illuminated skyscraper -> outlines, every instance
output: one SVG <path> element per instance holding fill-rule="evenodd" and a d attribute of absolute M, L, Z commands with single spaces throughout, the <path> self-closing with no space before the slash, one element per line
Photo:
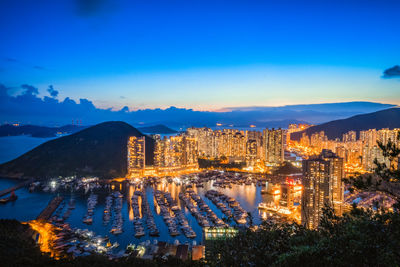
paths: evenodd
<path fill-rule="evenodd" d="M 282 164 L 284 160 L 284 131 L 280 129 L 275 130 L 275 129 L 270 130 L 266 128 L 263 132 L 263 143 L 264 159 L 267 164 L 275 165 Z"/>
<path fill-rule="evenodd" d="M 329 162 L 329 175 L 330 197 L 331 205 L 334 210 L 336 215 L 341 216 L 343 212 L 344 190 L 344 184 L 342 180 L 344 176 L 344 159 L 339 157 L 329 150 L 323 150 L 321 154 L 322 159 Z"/>
<path fill-rule="evenodd" d="M 130 136 L 128 142 L 128 176 L 132 176 L 141 175 L 145 167 L 145 138 L 144 136 L 140 137 Z"/>
<path fill-rule="evenodd" d="M 188 136 L 196 139 L 197 143 L 197 148 L 196 148 L 200 156 L 210 157 L 214 157 L 215 145 L 214 139 L 214 135 L 212 129 L 206 127 L 200 128 L 196 128 L 192 127 L 187 129 L 186 134 Z"/>
<path fill-rule="evenodd" d="M 249 166 L 255 166 L 257 159 L 257 153 L 258 149 L 257 145 L 257 141 L 251 139 L 247 141 L 246 146 L 246 165 Z"/>
<path fill-rule="evenodd" d="M 198 146 L 196 138 L 192 138 L 190 137 L 184 136 L 182 142 L 183 140 L 183 165 L 190 165 L 197 164 L 198 160 L 198 149 L 197 151 Z"/>
<path fill-rule="evenodd" d="M 319 157 L 306 160 L 303 160 L 303 181 L 302 181 L 304 188 L 302 199 L 302 224 L 309 228 L 313 229 L 318 227 L 322 212 L 323 207 L 327 205 L 333 208 L 336 215 L 342 215 L 344 194 L 343 189 L 343 184 L 342 180 L 344 172 L 343 165 L 343 159 L 338 157 L 330 151 L 324 150 Z"/>
<path fill-rule="evenodd" d="M 344 134 L 343 135 L 343 139 L 342 137 L 343 142 L 355 142 L 356 140 L 356 132 L 354 131 L 350 131 L 348 132 Z"/>

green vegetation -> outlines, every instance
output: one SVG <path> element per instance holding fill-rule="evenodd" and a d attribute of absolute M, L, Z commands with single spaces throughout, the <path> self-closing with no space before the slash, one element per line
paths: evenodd
<path fill-rule="evenodd" d="M 263 223 L 257 231 L 248 230 L 240 233 L 233 239 L 220 242 L 212 254 L 211 259 L 207 262 L 212 266 L 398 266 L 400 262 L 400 217 L 399 213 L 380 212 L 376 213 L 355 208 L 351 212 L 341 217 L 336 217 L 331 209 L 326 209 L 318 230 L 309 230 L 297 224 L 277 224 Z"/>
<path fill-rule="evenodd" d="M 74 134 L 49 141 L 28 152 L 16 159 L 7 163 L 0 165 L 0 176 L 45 178 L 48 177 L 74 175 L 93 175 L 106 178 L 120 177 L 126 175 L 127 165 L 127 141 L 129 136 L 144 136 L 138 130 L 126 123 L 122 122 L 105 122 L 83 130 Z M 151 160 L 145 164 L 152 164 L 154 143 L 153 139 L 146 137 L 146 159 Z"/>
<path fill-rule="evenodd" d="M 373 174 L 358 175 L 345 180 L 346 183 L 351 185 L 350 190 L 379 191 L 388 194 L 394 198 L 398 201 L 394 207 L 398 209 L 400 206 L 400 169 L 398 165 L 399 163 L 398 161 L 400 157 L 400 148 L 396 146 L 392 140 L 388 140 L 387 144 L 384 145 L 383 143 L 379 141 L 377 142 L 379 147 L 382 151 L 384 157 L 388 160 L 389 164 L 378 162 L 377 158 L 374 162 L 376 167 Z M 397 136 L 397 139 L 400 140 L 400 131 Z"/>
<path fill-rule="evenodd" d="M 173 134 L 178 133 L 178 132 L 164 125 L 160 125 L 160 124 L 158 125 L 150 126 L 146 127 L 142 127 L 138 128 L 138 130 L 144 133 L 151 134 Z"/>
<path fill-rule="evenodd" d="M 4 266 L 197 266 L 321 266 L 400 266 L 400 214 L 396 213 L 383 211 L 375 212 L 355 208 L 349 213 L 341 217 L 336 217 L 331 209 L 326 208 L 325 212 L 318 230 L 309 230 L 297 224 L 274 224 L 265 222 L 255 231 L 246 230 L 241 232 L 233 239 L 219 241 L 213 246 L 214 250 L 210 251 L 210 257 L 204 262 L 182 262 L 176 259 L 169 259 L 165 261 L 158 259 L 151 261 L 138 259 L 130 257 L 116 260 L 110 260 L 102 255 L 54 260 L 47 255 L 41 253 L 31 238 L 26 232 L 28 226 L 22 225 L 16 221 L 0 220 L 0 259 Z"/>
<path fill-rule="evenodd" d="M 278 167 L 274 172 L 275 175 L 281 174 L 282 175 L 286 175 L 300 173 L 302 172 L 301 168 L 299 168 L 295 167 L 292 163 L 285 161 L 282 166 Z"/>
<path fill-rule="evenodd" d="M 208 169 L 208 168 L 225 169 L 241 169 L 246 166 L 244 162 L 236 163 L 237 162 L 226 163 L 226 158 L 224 157 L 219 158 L 221 159 L 209 160 L 211 159 L 199 158 L 198 160 L 199 168 Z"/>

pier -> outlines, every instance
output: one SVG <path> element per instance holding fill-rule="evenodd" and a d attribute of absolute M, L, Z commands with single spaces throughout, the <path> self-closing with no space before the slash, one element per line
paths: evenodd
<path fill-rule="evenodd" d="M 10 193 L 13 191 L 15 191 L 27 185 L 28 185 L 34 181 L 34 179 L 29 179 L 14 186 L 0 191 L 0 197 L 1 197 Z"/>
<path fill-rule="evenodd" d="M 39 215 L 36 219 L 37 220 L 47 221 L 58 207 L 63 200 L 64 198 L 60 196 L 57 196 L 52 199 L 47 206 Z"/>

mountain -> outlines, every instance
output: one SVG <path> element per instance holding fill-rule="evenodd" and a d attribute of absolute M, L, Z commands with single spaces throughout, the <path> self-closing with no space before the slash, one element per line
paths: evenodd
<path fill-rule="evenodd" d="M 362 130 L 374 129 L 391 128 L 400 128 L 400 108 L 392 108 L 384 110 L 366 114 L 358 115 L 345 119 L 337 120 L 332 121 L 311 127 L 301 132 L 291 133 L 291 140 L 300 140 L 302 133 L 305 132 L 309 136 L 317 132 L 324 131 L 329 139 L 342 138 L 342 135 L 347 132 L 353 130 L 357 132 L 357 133 Z"/>
<path fill-rule="evenodd" d="M 95 175 L 104 178 L 120 177 L 126 175 L 127 163 L 127 141 L 129 136 L 144 136 L 141 132 L 127 123 L 116 121 L 111 121 L 96 125 L 73 134 L 55 139 L 42 144 L 14 160 L 0 165 L 0 176 L 21 177 L 30 177 L 39 178 L 70 175 Z M 154 142 L 152 138 L 146 136 L 146 159 L 150 159 L 145 163 L 152 165 L 153 157 Z"/>
<path fill-rule="evenodd" d="M 297 105 L 230 107 L 212 111 L 198 111 L 190 109 L 176 107 L 148 109 L 131 110 L 126 106 L 118 110 L 97 108 L 89 99 L 80 99 L 78 103 L 67 96 L 64 100 L 45 97 L 41 99 L 38 95 L 26 94 L 26 85 L 23 89 L 25 93 L 21 95 L 8 95 L 8 88 L 0 84 L 0 122 L 12 121 L 27 124 L 45 125 L 66 124 L 70 123 L 72 118 L 83 121 L 85 125 L 93 125 L 106 121 L 124 121 L 133 125 L 153 125 L 162 124 L 175 129 L 185 128 L 194 126 L 199 127 L 212 127 L 219 123 L 226 125 L 243 126 L 257 125 L 259 127 L 271 127 L 268 122 L 280 120 L 285 121 L 302 121 L 314 124 L 318 124 L 334 120 L 347 118 L 351 116 L 373 112 L 393 107 L 396 105 L 370 102 L 352 102 Z M 279 127 L 287 128 L 288 124 L 280 123 Z"/>
<path fill-rule="evenodd" d="M 88 127 L 86 126 L 71 125 L 67 125 L 60 127 L 50 127 L 31 125 L 14 126 L 14 125 L 7 124 L 0 126 L 0 137 L 9 136 L 29 135 L 33 137 L 56 137 L 57 133 L 68 134 L 74 133 L 86 128 Z"/>
<path fill-rule="evenodd" d="M 140 131 L 144 133 L 151 134 L 173 134 L 178 133 L 178 132 L 164 125 L 158 124 L 158 125 L 136 128 Z"/>

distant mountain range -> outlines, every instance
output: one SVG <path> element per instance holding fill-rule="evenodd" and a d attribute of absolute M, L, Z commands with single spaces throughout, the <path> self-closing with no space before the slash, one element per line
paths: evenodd
<path fill-rule="evenodd" d="M 67 125 L 59 127 L 50 127 L 34 125 L 26 125 L 16 126 L 7 124 L 5 125 L 0 125 L 0 137 L 9 136 L 13 136 L 28 135 L 34 137 L 39 137 L 44 138 L 51 137 L 55 137 L 59 134 L 71 134 L 79 131 L 89 127 L 90 126 L 71 125 Z M 158 124 L 159 125 L 149 126 L 137 128 L 140 132 L 150 134 L 173 134 L 178 132 L 164 125 Z"/>
<path fill-rule="evenodd" d="M 87 126 L 70 125 L 66 125 L 61 127 L 51 127 L 31 125 L 14 126 L 14 125 L 7 124 L 5 125 L 0 125 L 0 137 L 8 136 L 12 136 L 27 135 L 34 137 L 55 137 L 58 133 L 65 134 L 69 134 L 77 132 L 86 128 Z"/>
<path fill-rule="evenodd" d="M 290 123 L 308 122 L 313 124 L 317 124 L 361 114 L 373 112 L 393 107 L 396 105 L 370 102 L 353 102 L 298 105 L 249 107 L 237 107 L 225 108 L 215 111 L 199 111 L 171 106 L 165 109 L 150 109 L 130 110 L 126 106 L 119 110 L 105 109 L 98 108 L 90 101 L 86 99 L 80 99 L 79 103 L 67 97 L 63 101 L 46 97 L 42 99 L 35 95 L 27 95 L 11 96 L 3 92 L 8 90 L 0 85 L 0 110 L 0 122 L 18 122 L 22 124 L 49 125 L 68 124 L 72 119 L 81 121 L 86 125 L 93 125 L 106 121 L 123 121 L 135 125 L 145 125 L 143 126 L 162 124 L 175 129 L 183 129 L 189 127 L 213 127 L 217 124 L 230 125 L 243 128 L 254 124 L 259 128 L 287 128 Z"/>
<path fill-rule="evenodd" d="M 164 125 L 159 124 L 157 125 L 145 127 L 142 127 L 136 128 L 143 133 L 150 134 L 174 134 L 179 132 L 177 131 L 176 131 Z"/>
<path fill-rule="evenodd" d="M 14 160 L 0 165 L 0 176 L 11 177 L 31 177 L 38 178 L 63 176 L 76 174 L 81 175 L 96 175 L 105 178 L 121 177 L 126 175 L 127 165 L 127 141 L 129 136 L 144 136 L 142 133 L 127 123 L 111 121 L 103 123 L 90 127 L 79 132 L 52 140 L 42 144 Z M 146 136 L 146 164 L 153 165 L 153 158 L 154 142 L 152 138 Z"/>
<path fill-rule="evenodd" d="M 260 128 L 287 128 L 290 123 L 299 123 L 306 122 L 314 124 L 345 118 L 356 115 L 373 112 L 393 107 L 394 105 L 370 102 L 345 102 L 343 103 L 334 103 L 301 105 L 293 105 L 274 107 L 247 107 L 222 109 L 217 111 L 195 111 L 190 109 L 186 109 L 171 107 L 164 110 L 158 109 L 150 109 L 133 111 L 126 114 L 127 118 L 125 121 L 135 124 L 140 122 L 148 124 L 161 124 L 178 129 L 190 127 L 204 127 L 202 126 L 212 127 L 219 123 L 225 125 L 232 125 L 236 127 L 248 127 L 251 125 L 255 125 Z M 127 115 L 132 114 L 138 121 L 133 120 Z"/>
<path fill-rule="evenodd" d="M 314 133 L 322 131 L 327 135 L 329 139 L 342 138 L 342 135 L 347 132 L 353 130 L 358 132 L 362 130 L 374 129 L 391 128 L 400 128 L 400 108 L 392 108 L 384 110 L 366 114 L 358 115 L 345 119 L 337 120 L 332 121 L 311 127 L 301 132 L 291 133 L 291 139 L 295 140 L 299 140 L 304 131 L 309 137 Z"/>

